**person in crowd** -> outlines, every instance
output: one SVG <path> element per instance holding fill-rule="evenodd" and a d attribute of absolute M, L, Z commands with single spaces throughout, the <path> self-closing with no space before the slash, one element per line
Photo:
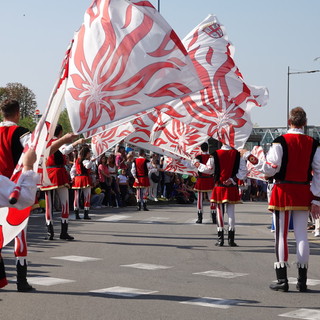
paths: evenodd
<path fill-rule="evenodd" d="M 172 198 L 173 187 L 174 179 L 174 173 L 168 171 L 164 171 L 163 182 L 164 182 L 164 186 L 162 196 L 163 194 L 164 199 L 171 200 Z"/>
<path fill-rule="evenodd" d="M 90 204 L 93 209 L 98 209 L 102 208 L 104 199 L 105 198 L 105 194 L 101 188 L 100 188 L 97 183 L 92 189 L 90 201 Z"/>
<path fill-rule="evenodd" d="M 115 162 L 116 165 L 118 169 L 126 169 L 126 165 L 127 157 L 125 149 L 125 147 L 121 145 L 121 146 L 118 147 L 118 152 L 116 153 Z"/>
<path fill-rule="evenodd" d="M 110 189 L 111 193 L 111 200 L 112 206 L 118 208 L 122 206 L 120 194 L 120 191 L 117 178 L 118 174 L 118 167 L 116 166 L 115 159 L 115 154 L 110 154 L 108 158 L 108 169 L 111 179 Z"/>
<path fill-rule="evenodd" d="M 307 117 L 305 111 L 300 107 L 296 107 L 290 111 L 288 123 L 289 129 L 287 133 L 275 139 L 272 144 L 266 157 L 266 161 L 259 160 L 248 151 L 242 148 L 241 153 L 243 158 L 251 162 L 257 170 L 264 173 L 268 178 L 273 177 L 274 181 L 274 185 L 272 190 L 268 208 L 273 212 L 273 218 L 275 222 L 275 242 L 276 260 L 274 267 L 276 272 L 277 282 L 270 285 L 270 289 L 277 291 L 287 292 L 289 288 L 287 273 L 288 259 L 289 254 L 288 247 L 288 232 L 290 217 L 293 216 L 293 225 L 296 242 L 296 250 L 298 273 L 296 288 L 301 292 L 307 291 L 307 276 L 309 257 L 309 247 L 307 231 L 308 219 L 310 207 L 314 219 L 320 218 L 320 150 L 318 142 L 313 138 L 304 134 L 304 128 L 307 123 Z"/>
<path fill-rule="evenodd" d="M 72 188 L 75 192 L 74 197 L 74 210 L 76 219 L 81 219 L 79 213 L 80 206 L 79 205 L 80 191 L 84 192 L 83 193 L 84 199 L 84 219 L 90 220 L 89 214 L 90 206 L 90 200 L 92 183 L 90 175 L 90 171 L 93 166 L 95 159 L 91 159 L 91 152 L 89 147 L 85 146 L 80 150 L 79 155 L 76 161 L 74 166 L 74 170 L 72 176 L 73 180 L 73 184 Z"/>
<path fill-rule="evenodd" d="M 49 156 L 46 165 L 48 176 L 52 184 L 48 186 L 42 186 L 40 190 L 45 191 L 46 209 L 45 216 L 48 236 L 47 239 L 52 240 L 54 239 L 53 217 L 53 206 L 54 194 L 57 193 L 61 204 L 61 228 L 60 239 L 67 240 L 74 240 L 74 238 L 68 234 L 69 206 L 69 194 L 68 189 L 70 186 L 70 176 L 66 169 L 67 160 L 66 155 L 72 152 L 76 146 L 83 143 L 85 139 L 79 139 L 71 144 L 61 146 L 57 151 Z M 49 142 L 49 146 L 55 141 L 62 138 L 63 132 L 62 126 L 58 124 L 55 130 L 53 139 Z"/>
<path fill-rule="evenodd" d="M 3 175 L 0 175 L 0 207 L 12 207 L 16 208 L 20 210 L 28 207 L 33 205 L 37 190 L 37 185 L 39 177 L 33 170 L 33 165 L 36 159 L 35 150 L 30 148 L 24 155 L 23 160 L 23 170 L 20 176 L 17 184 L 12 181 L 7 177 Z M 17 287 L 18 291 L 23 292 L 30 291 L 34 288 L 28 284 L 26 276 L 27 276 L 27 269 L 25 264 L 21 265 L 19 261 L 17 264 Z M 0 250 L 0 288 L 5 287 L 8 283 L 6 276 L 5 266 Z M 10 204 L 9 199 L 10 195 L 18 185 L 20 189 L 20 195 L 15 204 Z"/>
<path fill-rule="evenodd" d="M 198 172 L 198 177 L 195 185 L 194 190 L 198 192 L 197 203 L 197 212 L 198 218 L 195 222 L 201 224 L 203 219 L 203 201 L 204 193 L 208 193 L 207 194 L 208 199 L 210 199 L 212 190 L 214 186 L 214 180 L 212 174 L 207 174 L 202 172 Z M 195 157 L 201 164 L 206 164 L 210 157 L 209 152 L 209 146 L 207 142 L 205 142 L 200 145 L 201 150 L 201 154 L 200 154 Z M 216 216 L 215 205 L 212 201 L 210 207 L 210 212 L 213 224 L 217 223 L 216 222 Z"/>
<path fill-rule="evenodd" d="M 121 198 L 121 202 L 122 206 L 125 206 L 128 195 L 129 181 L 128 177 L 126 175 L 126 169 L 124 168 L 119 170 L 121 170 L 121 172 L 117 178 L 117 182 L 119 186 L 120 194 Z"/>
<path fill-rule="evenodd" d="M 147 160 L 145 151 L 141 148 L 139 151 L 139 157 L 134 160 L 131 171 L 133 176 L 135 180 L 133 187 L 137 190 L 136 196 L 137 200 L 137 210 L 141 210 L 142 206 L 144 211 L 148 211 L 145 195 L 150 185 L 148 174 L 148 164 L 149 160 Z"/>
<path fill-rule="evenodd" d="M 151 161 L 148 164 L 148 168 L 149 172 L 148 174 L 150 183 L 149 192 L 149 199 L 154 201 L 158 201 L 158 184 L 160 180 L 160 166 L 158 156 L 158 154 L 154 153 L 153 153 L 151 157 Z"/>
<path fill-rule="evenodd" d="M 177 202 L 177 203 L 182 204 L 190 204 L 194 202 L 195 196 L 194 198 L 194 193 L 192 190 L 188 190 L 183 178 L 182 179 L 179 175 L 175 175 L 173 190 L 173 195 Z"/>
<path fill-rule="evenodd" d="M 199 172 L 211 174 L 214 173 L 214 178 L 215 182 L 211 197 L 211 201 L 216 204 L 217 214 L 217 220 L 218 240 L 216 244 L 218 246 L 224 246 L 224 213 L 226 212 L 228 216 L 228 242 L 229 246 L 237 246 L 234 240 L 235 236 L 235 204 L 241 203 L 238 188 L 238 179 L 242 180 L 246 177 L 247 171 L 245 161 L 240 157 L 240 153 L 236 150 L 227 145 L 222 145 L 221 149 L 215 151 L 212 157 L 209 158 L 206 164 L 202 164 L 199 160 L 195 159 L 194 165 L 197 167 Z"/>
<path fill-rule="evenodd" d="M 102 205 L 107 206 L 111 206 L 111 179 L 108 167 L 107 161 L 108 159 L 106 155 L 102 155 L 100 158 L 98 166 L 98 171 L 99 185 L 101 189 L 102 189 L 105 195 Z"/>

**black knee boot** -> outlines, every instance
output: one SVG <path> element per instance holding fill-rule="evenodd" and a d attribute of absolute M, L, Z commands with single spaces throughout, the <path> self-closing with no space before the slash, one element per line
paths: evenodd
<path fill-rule="evenodd" d="M 45 239 L 49 240 L 53 240 L 54 238 L 54 230 L 52 222 L 50 221 L 48 225 L 47 226 L 47 238 Z"/>
<path fill-rule="evenodd" d="M 84 211 L 84 219 L 88 220 L 92 220 L 91 219 L 89 216 L 89 211 L 90 210 L 86 209 Z"/>
<path fill-rule="evenodd" d="M 228 233 L 228 242 L 229 246 L 234 247 L 239 246 L 234 242 L 235 230 L 229 230 Z"/>
<path fill-rule="evenodd" d="M 137 202 L 137 211 L 141 211 L 141 202 L 139 202 L 141 201 Z"/>
<path fill-rule="evenodd" d="M 143 204 L 143 210 L 145 211 L 149 211 L 148 207 L 147 209 L 147 204 L 145 201 Z"/>
<path fill-rule="evenodd" d="M 61 228 L 60 239 L 66 240 L 71 241 L 69 240 L 74 240 L 74 237 L 70 236 L 68 233 L 68 223 L 67 221 L 63 222 L 61 220 Z"/>
<path fill-rule="evenodd" d="M 218 239 L 215 245 L 218 246 L 223 246 L 224 244 L 224 230 L 220 231 L 218 231 Z"/>
<path fill-rule="evenodd" d="M 81 219 L 80 215 L 79 214 L 79 209 L 76 209 L 74 210 L 75 216 L 76 219 Z"/>
<path fill-rule="evenodd" d="M 17 290 L 20 292 L 26 292 L 34 290 L 34 288 L 30 285 L 28 284 L 26 276 L 27 276 L 27 264 L 25 260 L 24 265 L 21 265 L 19 260 L 18 262 L 17 260 L 16 270 L 17 268 Z"/>
<path fill-rule="evenodd" d="M 307 290 L 307 266 L 301 267 L 300 265 L 298 268 L 298 277 L 296 287 L 300 292 L 306 292 Z"/>
<path fill-rule="evenodd" d="M 277 278 L 277 283 L 273 284 L 273 283 L 269 286 L 271 290 L 285 292 L 287 292 L 289 289 L 288 281 L 287 276 L 287 267 L 285 266 L 278 268 L 275 269 Z"/>
<path fill-rule="evenodd" d="M 216 216 L 216 212 L 217 211 L 213 210 L 211 212 L 212 223 L 215 224 L 217 223 Z"/>
<path fill-rule="evenodd" d="M 6 276 L 5 268 L 3 258 L 2 260 L 1 254 L 0 252 L 0 288 L 1 288 L 5 287 L 8 283 Z"/>
<path fill-rule="evenodd" d="M 198 220 L 195 222 L 201 224 L 202 223 L 203 215 L 201 211 L 198 211 Z"/>

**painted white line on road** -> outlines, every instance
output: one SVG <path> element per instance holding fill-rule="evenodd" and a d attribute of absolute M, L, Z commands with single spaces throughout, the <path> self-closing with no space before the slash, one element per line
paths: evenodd
<path fill-rule="evenodd" d="M 281 317 L 285 317 L 298 319 L 313 320 L 319 320 L 320 318 L 320 311 L 316 309 L 300 309 L 298 310 L 282 314 L 278 315 Z"/>
<path fill-rule="evenodd" d="M 124 267 L 128 267 L 140 269 L 147 270 L 153 270 L 168 269 L 172 268 L 171 266 L 167 266 L 151 264 L 139 263 L 135 263 L 137 264 L 123 265 L 120 266 Z"/>
<path fill-rule="evenodd" d="M 195 299 L 187 301 L 181 302 L 179 303 L 186 304 L 195 305 L 200 306 L 218 308 L 223 309 L 227 309 L 234 305 L 236 305 L 241 301 L 237 300 L 227 300 L 218 298 L 204 297 L 203 298 Z"/>
<path fill-rule="evenodd" d="M 71 255 L 69 256 L 51 257 L 51 259 L 68 260 L 66 261 L 82 262 L 94 261 L 103 260 L 100 258 L 96 258 L 81 256 Z"/>
<path fill-rule="evenodd" d="M 152 224 L 163 223 L 161 222 L 166 221 L 170 220 L 170 218 L 162 217 L 151 217 L 147 219 L 145 219 L 140 221 L 140 223 L 148 223 Z"/>
<path fill-rule="evenodd" d="M 201 226 L 203 224 L 213 224 L 212 221 L 212 219 L 204 219 L 202 220 L 202 224 L 200 224 L 196 223 L 197 218 L 192 218 L 194 219 L 189 219 L 184 223 L 189 224 L 193 224 L 199 226 Z"/>
<path fill-rule="evenodd" d="M 115 286 L 116 287 L 104 288 L 106 289 L 93 290 L 89 292 L 101 294 L 112 295 L 128 297 L 133 297 L 141 295 L 145 295 L 155 293 L 159 291 L 152 291 L 139 289 L 133 288 L 129 288 L 125 287 Z"/>
<path fill-rule="evenodd" d="M 230 279 L 242 276 L 245 276 L 249 274 L 243 273 L 237 273 L 227 272 L 211 270 L 210 271 L 200 272 L 194 273 L 192 274 L 199 275 L 203 275 L 213 277 L 223 278 Z"/>
<path fill-rule="evenodd" d="M 311 286 L 315 286 L 320 284 L 320 280 L 312 279 L 307 279 L 307 285 Z M 289 277 L 288 280 L 289 284 L 296 284 L 297 282 L 297 278 L 291 277 Z M 276 280 L 275 282 L 277 282 Z"/>
<path fill-rule="evenodd" d="M 48 277 L 28 277 L 28 281 L 30 284 L 37 285 L 49 286 L 61 284 L 70 283 L 75 282 L 75 280 L 71 280 L 58 278 Z"/>
<path fill-rule="evenodd" d="M 130 218 L 130 216 L 122 215 L 112 215 L 112 216 L 96 220 L 99 221 L 110 221 L 108 222 L 117 221 L 123 220 L 129 218 Z"/>

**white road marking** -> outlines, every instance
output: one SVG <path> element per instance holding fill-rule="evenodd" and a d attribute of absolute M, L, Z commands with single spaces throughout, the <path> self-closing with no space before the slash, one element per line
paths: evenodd
<path fill-rule="evenodd" d="M 200 306 L 218 308 L 223 309 L 227 309 L 234 305 L 236 305 L 240 302 L 242 301 L 238 300 L 227 300 L 218 298 L 206 297 L 202 297 L 204 298 L 195 299 L 187 301 L 181 302 L 179 303 L 186 304 L 195 305 Z"/>
<path fill-rule="evenodd" d="M 81 256 L 71 255 L 69 256 L 51 257 L 51 259 L 68 260 L 66 261 L 82 262 L 94 261 L 103 260 L 100 258 L 96 258 Z"/>
<path fill-rule="evenodd" d="M 130 216 L 122 215 L 114 215 L 100 219 L 96 220 L 99 221 L 106 221 L 108 222 L 124 220 L 125 219 L 130 218 Z"/>
<path fill-rule="evenodd" d="M 137 263 L 136 264 L 126 265 L 120 265 L 123 267 L 128 267 L 140 269 L 149 270 L 154 270 L 167 269 L 172 268 L 171 266 L 167 266 L 151 264 Z"/>
<path fill-rule="evenodd" d="M 210 271 L 200 272 L 194 273 L 192 274 L 199 275 L 203 275 L 213 277 L 223 278 L 230 279 L 242 276 L 245 276 L 249 274 L 243 273 L 237 273 L 227 272 L 211 270 Z"/>
<path fill-rule="evenodd" d="M 320 318 L 320 310 L 314 309 L 299 309 L 294 311 L 278 315 L 281 317 L 285 317 L 297 319 L 314 320 L 319 320 Z"/>
<path fill-rule="evenodd" d="M 136 296 L 150 294 L 158 292 L 159 291 L 152 291 L 140 289 L 115 286 L 116 287 L 104 288 L 106 289 L 93 290 L 89 292 L 96 293 L 110 295 L 122 296 L 129 297 L 134 297 Z"/>
<path fill-rule="evenodd" d="M 37 285 L 49 286 L 61 284 L 70 283 L 75 282 L 75 280 L 71 280 L 58 278 L 48 277 L 28 277 L 28 281 L 30 284 Z"/>

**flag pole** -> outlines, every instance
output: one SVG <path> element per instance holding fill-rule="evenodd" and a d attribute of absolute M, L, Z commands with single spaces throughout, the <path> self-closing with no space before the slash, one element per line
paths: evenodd
<path fill-rule="evenodd" d="M 160 0 L 158 0 L 158 11 L 160 14 Z"/>

